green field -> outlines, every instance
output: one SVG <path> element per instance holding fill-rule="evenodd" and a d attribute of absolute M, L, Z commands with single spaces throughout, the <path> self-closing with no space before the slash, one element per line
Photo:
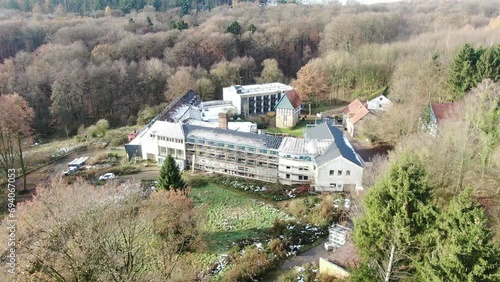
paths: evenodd
<path fill-rule="evenodd" d="M 194 255 L 192 263 L 202 268 L 206 267 L 211 263 L 216 260 L 219 255 L 225 253 L 232 247 L 232 243 L 241 239 L 250 238 L 256 238 L 264 236 L 277 218 L 290 218 L 287 214 L 261 201 L 254 199 L 242 193 L 230 190 L 215 184 L 211 183 L 203 187 L 196 187 L 191 189 L 191 196 L 194 202 L 201 213 L 205 215 L 201 228 L 207 241 L 208 247 L 206 252 L 193 254 Z"/>
<path fill-rule="evenodd" d="M 304 129 L 308 123 L 310 123 L 314 124 L 314 121 L 302 120 L 300 120 L 295 127 L 291 128 L 268 128 L 264 130 L 267 132 L 272 133 L 276 133 L 287 134 L 291 136 L 300 137 L 303 135 Z"/>

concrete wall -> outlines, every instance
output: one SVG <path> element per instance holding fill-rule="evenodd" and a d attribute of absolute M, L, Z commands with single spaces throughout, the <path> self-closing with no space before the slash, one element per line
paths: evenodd
<path fill-rule="evenodd" d="M 241 100 L 241 94 L 238 94 L 233 86 L 229 86 L 231 87 L 224 87 L 223 90 L 223 100 L 232 102 L 233 106 L 237 107 L 236 108 L 236 112 L 238 115 L 241 114 L 242 107 Z"/>
<path fill-rule="evenodd" d="M 323 258 L 319 258 L 319 273 L 338 278 L 345 278 L 350 276 L 350 273 L 345 269 L 331 262 L 330 262 Z"/>
<path fill-rule="evenodd" d="M 314 183 L 316 191 L 327 191 L 325 192 L 333 191 L 343 191 L 345 185 L 354 185 L 357 187 L 362 187 L 363 168 L 340 156 L 322 165 L 317 167 L 315 171 L 315 181 Z M 341 175 L 337 174 L 340 169 L 342 171 Z M 332 171 L 334 175 L 330 175 L 330 171 Z M 335 184 L 335 188 L 330 184 Z M 347 171 L 349 171 L 349 175 L 347 175 Z M 339 188 L 339 184 L 341 185 Z"/>
<path fill-rule="evenodd" d="M 278 109 L 276 113 L 276 127 L 281 128 L 290 128 L 294 127 L 297 123 L 299 118 L 300 110 L 284 109 Z"/>
<path fill-rule="evenodd" d="M 142 143 L 141 141 L 142 157 L 143 159 L 147 159 L 149 153 L 155 156 L 154 159 L 160 165 L 162 160 L 158 157 L 166 157 L 170 150 L 172 156 L 177 160 L 181 160 L 185 161 L 186 157 L 186 153 L 184 140 L 182 139 L 182 143 L 171 142 L 169 141 L 159 140 L 158 135 L 153 138 L 149 136 L 143 138 Z M 160 147 L 166 148 L 166 153 L 160 152 Z"/>
<path fill-rule="evenodd" d="M 298 160 L 289 159 L 289 158 L 280 157 L 278 162 L 279 178 L 280 183 L 289 185 L 293 184 L 308 183 L 312 183 L 314 180 L 314 165 L 312 161 Z M 302 180 L 298 178 L 302 175 Z M 305 175 L 308 179 L 303 179 Z M 285 177 L 289 174 L 289 178 Z"/>

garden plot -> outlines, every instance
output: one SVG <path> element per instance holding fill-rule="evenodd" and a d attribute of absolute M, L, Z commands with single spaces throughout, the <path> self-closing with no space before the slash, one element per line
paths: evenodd
<path fill-rule="evenodd" d="M 193 187 L 191 191 L 191 196 L 201 213 L 205 215 L 201 228 L 207 241 L 208 248 L 204 253 L 198 252 L 190 255 L 191 264 L 200 270 L 205 269 L 222 257 L 239 241 L 246 239 L 252 239 L 249 241 L 257 241 L 261 238 L 265 238 L 276 219 L 292 219 L 289 215 L 261 201 L 256 200 L 240 193 L 222 188 L 215 184 L 211 183 L 202 187 Z"/>
<path fill-rule="evenodd" d="M 224 189 L 214 184 L 210 184 L 201 188 L 193 188 L 191 194 L 195 202 L 206 216 L 201 232 L 205 232 L 210 242 L 210 249 L 218 253 L 231 247 L 232 243 L 241 239 L 257 237 L 266 233 L 272 227 L 273 223 L 276 219 L 291 219 L 288 215 L 283 212 L 260 201 L 248 197 L 239 193 Z"/>

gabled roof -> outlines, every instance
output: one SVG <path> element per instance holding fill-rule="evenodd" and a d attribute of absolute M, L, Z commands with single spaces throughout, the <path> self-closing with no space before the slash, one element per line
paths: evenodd
<path fill-rule="evenodd" d="M 431 104 L 431 108 L 438 122 L 443 120 L 447 120 L 454 121 L 459 119 L 462 111 L 463 104 L 458 102 L 454 102 L 456 103 L 433 103 Z"/>
<path fill-rule="evenodd" d="M 304 133 L 304 138 L 309 139 L 325 140 L 326 139 L 334 139 L 333 132 L 332 134 L 333 126 L 329 123 L 325 122 L 315 126 L 309 126 L 305 128 Z"/>
<path fill-rule="evenodd" d="M 355 164 L 362 167 L 362 162 L 358 154 L 354 150 L 352 146 L 345 136 L 341 130 L 335 127 L 329 123 L 325 122 L 314 127 L 306 128 L 304 135 L 304 139 L 319 139 L 317 140 L 334 139 L 334 144 L 322 155 L 317 157 L 316 160 L 319 166 L 331 160 L 341 156 Z"/>
<path fill-rule="evenodd" d="M 129 144 L 140 144 L 145 138 L 149 138 L 149 134 L 153 134 L 157 136 L 165 136 L 180 139 L 184 139 L 184 132 L 180 123 L 174 123 L 158 120 L 154 121 L 149 127 L 147 127 L 139 133 L 137 137 L 132 140 Z"/>
<path fill-rule="evenodd" d="M 363 103 L 362 103 L 357 99 L 356 99 L 350 103 L 343 111 L 343 112 L 350 120 L 352 124 L 354 124 L 360 120 L 369 113 L 369 111 Z"/>
<path fill-rule="evenodd" d="M 294 89 L 287 91 L 280 100 L 277 105 L 276 108 L 289 109 L 295 109 L 299 108 L 302 104 L 302 102 L 295 89 Z"/>
<path fill-rule="evenodd" d="M 385 100 L 392 103 L 385 95 L 379 95 L 373 98 L 368 100 L 367 103 L 374 101 L 380 101 L 380 98 L 384 98 L 384 100 Z"/>
<path fill-rule="evenodd" d="M 180 121 L 180 118 L 194 106 L 195 107 L 199 106 L 202 100 L 194 91 L 190 89 L 187 93 L 179 97 L 170 104 L 159 116 L 158 120 L 172 122 L 176 123 Z"/>

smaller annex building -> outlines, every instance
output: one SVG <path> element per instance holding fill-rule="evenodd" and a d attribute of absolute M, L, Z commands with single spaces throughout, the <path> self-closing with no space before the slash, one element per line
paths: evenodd
<path fill-rule="evenodd" d="M 369 109 L 361 102 L 357 99 L 353 100 L 343 111 L 343 124 L 347 131 L 353 138 L 356 134 L 356 128 L 359 128 L 359 125 L 364 117 L 370 113 Z"/>
<path fill-rule="evenodd" d="M 286 92 L 278 103 L 276 107 L 276 127 L 281 128 L 289 128 L 294 127 L 297 123 L 299 119 L 302 106 L 302 102 L 297 93 L 295 89 Z"/>

